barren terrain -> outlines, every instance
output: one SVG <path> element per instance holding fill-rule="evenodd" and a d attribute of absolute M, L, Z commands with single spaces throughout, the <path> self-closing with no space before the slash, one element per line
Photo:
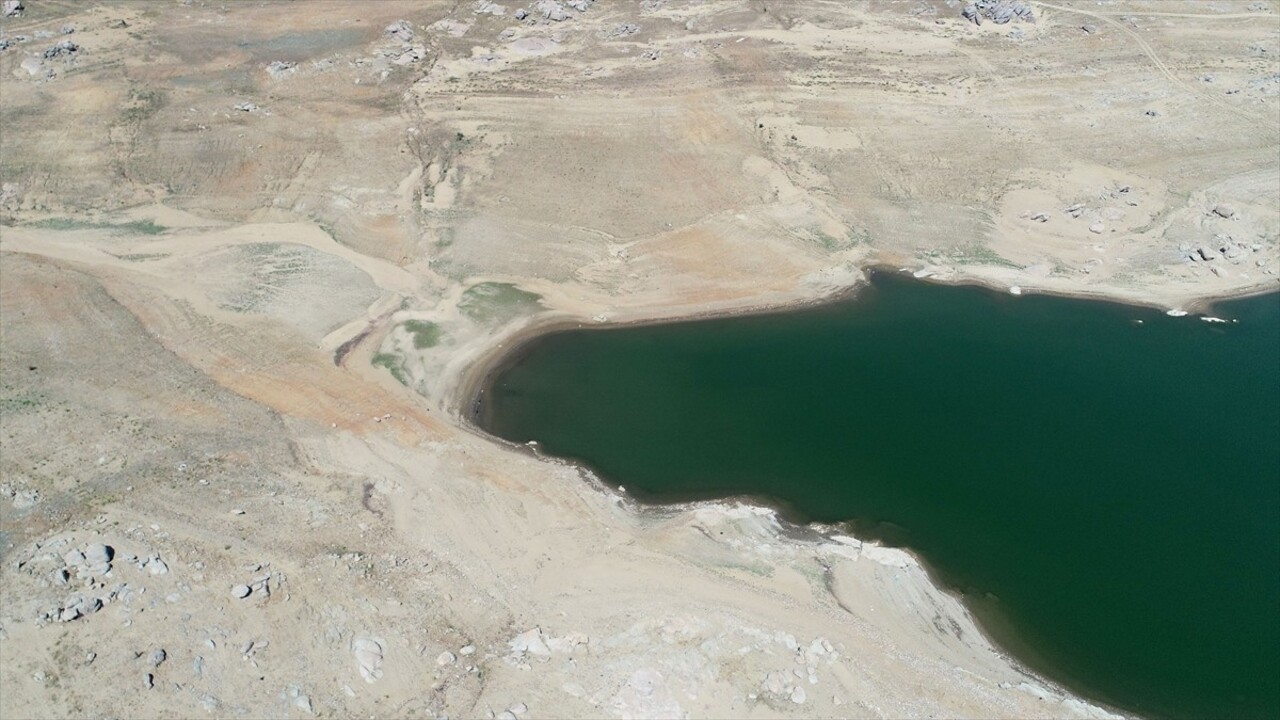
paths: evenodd
<path fill-rule="evenodd" d="M 811 528 L 784 527 L 772 512 L 732 502 L 645 510 L 576 469 L 485 438 L 467 423 L 476 376 L 517 337 L 546 324 L 671 318 L 812 301 L 853 287 L 873 263 L 943 280 L 1122 299 L 1179 310 L 1211 298 L 1280 288 L 1280 7 L 1250 0 L 1026 3 L 1035 20 L 968 22 L 958 1 L 744 3 L 736 0 L 549 2 L 90 2 L 26 0 L 0 23 L 0 679 L 0 716 L 546 717 L 1095 716 L 1106 712 L 1026 672 L 988 643 L 958 599 L 936 587 L 911 555 Z"/>

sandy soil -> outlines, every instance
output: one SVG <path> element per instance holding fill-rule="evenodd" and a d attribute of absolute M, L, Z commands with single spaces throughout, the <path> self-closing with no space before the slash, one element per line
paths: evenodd
<path fill-rule="evenodd" d="M 0 26 L 0 444 L 0 716 L 488 716 L 547 717 L 1090 716 L 1105 712 L 1020 669 L 986 641 L 959 600 L 936 587 L 912 556 L 813 528 L 784 527 L 771 512 L 732 502 L 643 510 L 576 469 L 485 438 L 466 423 L 474 380 L 519 338 L 555 324 L 649 320 L 804 303 L 850 289 L 874 263 L 929 277 L 1189 308 L 1200 299 L 1276 289 L 1280 262 L 1280 49 L 1274 1 L 1030 3 L 1037 21 L 973 25 L 947 0 L 891 3 L 609 2 L 569 6 L 506 3 L 89 3 L 27 0 Z"/>

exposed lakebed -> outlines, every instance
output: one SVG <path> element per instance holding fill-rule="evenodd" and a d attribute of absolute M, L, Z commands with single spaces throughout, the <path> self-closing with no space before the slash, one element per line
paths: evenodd
<path fill-rule="evenodd" d="M 961 591 L 993 637 L 1030 666 L 1094 699 L 1151 716 L 1280 716 L 1280 294 L 1221 303 L 1214 312 L 1230 321 L 1218 324 L 1139 307 L 1046 296 L 1010 297 L 975 287 L 942 286 L 880 272 L 851 300 L 782 313 L 619 328 L 556 331 L 525 344 L 485 389 L 479 420 L 485 430 L 518 443 L 536 439 L 545 453 L 582 462 L 644 501 L 657 502 L 749 495 L 779 504 L 797 520 L 849 524 L 856 534 L 914 549 L 944 582 Z"/>

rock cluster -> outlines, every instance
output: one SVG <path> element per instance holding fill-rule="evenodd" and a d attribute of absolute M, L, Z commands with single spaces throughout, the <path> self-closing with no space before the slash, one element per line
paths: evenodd
<path fill-rule="evenodd" d="M 568 19 L 569 16 L 564 6 L 560 3 L 553 0 L 540 0 L 535 5 L 535 10 L 541 13 L 545 19 L 555 22 L 561 22 Z"/>
<path fill-rule="evenodd" d="M 778 670 L 767 673 L 762 683 L 762 688 L 766 694 L 778 699 L 785 700 L 801 706 L 808 700 L 808 694 L 802 684 L 805 680 L 810 685 L 818 685 L 818 670 L 822 660 L 831 661 L 838 660 L 839 654 L 827 639 L 819 637 L 814 639 L 808 647 L 802 648 L 796 643 L 795 648 L 795 668 L 788 670 Z"/>
<path fill-rule="evenodd" d="M 409 22 L 405 20 L 399 20 L 387 26 L 384 30 L 384 35 L 398 40 L 402 42 L 409 42 L 413 40 L 415 34 Z"/>
<path fill-rule="evenodd" d="M 1263 250 L 1263 245 L 1256 243 L 1246 243 L 1228 234 L 1216 234 L 1212 240 L 1193 247 L 1185 244 L 1179 248 L 1184 260 L 1191 263 L 1209 263 L 1223 259 L 1237 265 L 1247 253 L 1256 253 Z M 1259 261 L 1259 266 L 1265 264 Z"/>
<path fill-rule="evenodd" d="M 52 59 L 65 56 L 71 56 L 79 51 L 80 46 L 69 40 L 63 40 L 46 49 L 43 54 L 44 59 Z"/>
<path fill-rule="evenodd" d="M 965 5 L 962 11 L 962 16 L 980 26 L 984 17 L 997 24 L 1006 24 L 1015 19 L 1032 23 L 1036 21 L 1032 8 L 1023 2 L 1015 0 L 975 0 Z"/>
<path fill-rule="evenodd" d="M 17 17 L 21 15 L 25 8 L 21 0 L 4 0 L 2 8 L 2 13 L 4 17 Z"/>
<path fill-rule="evenodd" d="M 384 35 L 399 44 L 383 48 L 377 54 L 396 65 L 405 65 L 419 61 L 427 56 L 426 46 L 422 44 L 412 44 L 416 34 L 407 20 L 398 20 L 384 28 Z"/>

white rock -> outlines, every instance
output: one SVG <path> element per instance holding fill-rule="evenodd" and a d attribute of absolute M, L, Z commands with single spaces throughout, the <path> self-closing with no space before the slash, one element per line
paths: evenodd
<path fill-rule="evenodd" d="M 544 640 L 541 628 L 536 627 L 516 636 L 510 643 L 512 653 L 518 655 L 527 653 L 533 655 L 546 657 L 550 655 L 551 651 Z"/>
<path fill-rule="evenodd" d="M 797 686 L 792 691 L 790 695 L 790 700 L 796 704 L 803 704 L 806 700 L 806 695 L 805 690 L 801 687 Z"/>
<path fill-rule="evenodd" d="M 84 557 L 88 563 L 95 565 L 109 563 L 112 559 L 114 555 L 112 548 L 102 543 L 89 544 L 84 553 Z"/>
<path fill-rule="evenodd" d="M 527 712 L 528 708 L 526 704 L 522 702 L 518 702 L 508 707 L 509 711 L 517 715 L 521 715 Z"/>
<path fill-rule="evenodd" d="M 385 645 L 381 640 L 367 636 L 361 636 L 353 640 L 352 647 L 353 653 L 358 664 L 359 671 L 366 682 L 372 683 L 382 677 L 381 665 L 383 661 Z"/>
<path fill-rule="evenodd" d="M 239 584 L 231 588 L 232 596 L 238 599 L 242 599 L 248 597 L 251 592 L 250 586 Z"/>
<path fill-rule="evenodd" d="M 456 657 L 451 651 L 443 651 L 436 659 L 436 664 L 442 667 L 453 663 L 456 661 Z"/>
<path fill-rule="evenodd" d="M 476 649 L 474 645 L 469 644 L 459 649 L 459 654 L 463 656 L 468 656 L 474 654 Z"/>
<path fill-rule="evenodd" d="M 163 575 L 168 573 L 169 569 L 166 563 L 158 557 L 154 557 L 146 564 L 151 575 Z"/>

